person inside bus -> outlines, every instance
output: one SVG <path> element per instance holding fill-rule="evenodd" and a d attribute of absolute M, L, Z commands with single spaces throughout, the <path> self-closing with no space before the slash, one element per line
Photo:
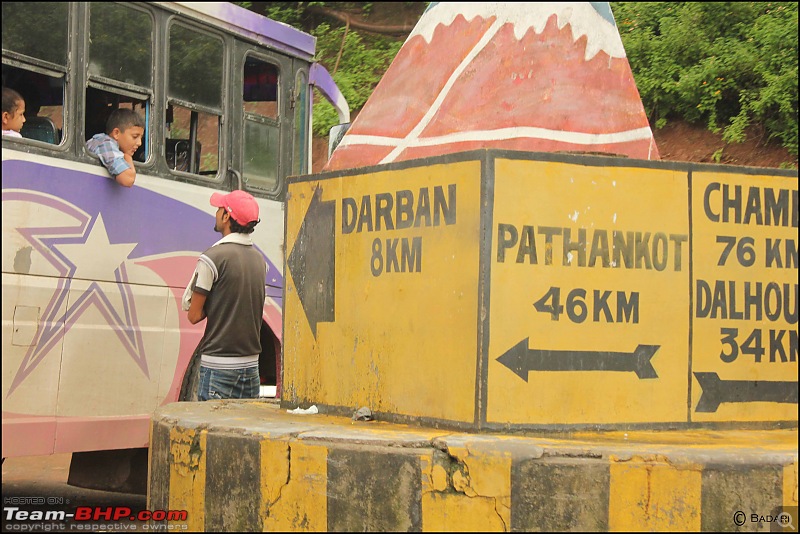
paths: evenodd
<path fill-rule="evenodd" d="M 2 91 L 2 135 L 21 138 L 22 136 L 20 132 L 25 121 L 25 101 L 19 93 L 12 89 L 3 86 Z"/>
<path fill-rule="evenodd" d="M 86 147 L 89 152 L 98 156 L 113 178 L 121 185 L 132 188 L 136 178 L 136 172 L 133 161 L 133 155 L 142 143 L 142 139 L 144 134 L 145 122 L 137 112 L 126 108 L 121 108 L 112 112 L 106 123 L 106 133 L 98 133 L 86 142 Z"/>
<path fill-rule="evenodd" d="M 212 193 L 210 204 L 218 209 L 215 216 L 215 230 L 224 236 L 201 255 L 181 304 L 193 325 L 207 317 L 205 332 L 197 351 L 200 355 L 200 377 L 198 391 L 198 400 L 257 398 L 260 390 L 259 357 L 261 350 L 260 334 L 264 302 L 267 267 L 264 257 L 254 246 L 250 235 L 259 221 L 259 206 L 253 196 L 241 190 L 236 190 L 228 194 Z"/>

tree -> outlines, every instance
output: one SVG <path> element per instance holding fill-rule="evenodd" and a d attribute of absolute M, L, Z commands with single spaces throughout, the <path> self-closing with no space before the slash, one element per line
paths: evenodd
<path fill-rule="evenodd" d="M 782 2 L 727 2 L 713 3 L 685 2 L 656 3 L 644 2 L 611 2 L 612 8 L 645 107 L 652 123 L 658 128 L 671 119 L 681 118 L 693 123 L 705 123 L 711 131 L 723 131 L 723 139 L 729 142 L 744 141 L 746 128 L 755 123 L 762 125 L 770 138 L 776 139 L 794 155 L 798 154 L 797 112 L 798 108 L 798 3 Z"/>
<path fill-rule="evenodd" d="M 657 128 L 663 127 L 670 119 L 705 125 L 714 132 L 722 132 L 725 142 L 745 141 L 749 125 L 760 126 L 770 139 L 780 143 L 796 156 L 798 152 L 798 3 L 788 2 L 610 2 L 644 106 L 651 123 Z M 354 111 L 361 108 L 400 48 L 405 34 L 381 35 L 357 29 L 353 23 L 353 13 L 369 14 L 372 3 L 316 2 L 292 3 L 259 3 L 261 13 L 309 32 L 318 38 L 317 60 L 328 68 Z M 324 135 L 337 118 L 333 108 L 319 99 L 315 109 L 315 133 Z M 421 14 L 426 2 L 405 2 L 406 7 Z"/>

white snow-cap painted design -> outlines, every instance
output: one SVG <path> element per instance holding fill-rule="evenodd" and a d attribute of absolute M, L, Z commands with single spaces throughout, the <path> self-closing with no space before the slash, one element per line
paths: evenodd
<path fill-rule="evenodd" d="M 519 41 L 531 27 L 538 34 L 542 33 L 549 17 L 555 13 L 559 30 L 569 23 L 574 42 L 584 35 L 587 36 L 585 60 L 590 60 L 601 50 L 613 58 L 625 58 L 626 54 L 617 28 L 597 12 L 590 2 L 552 3 L 482 3 L 440 2 L 429 9 L 418 22 L 406 41 L 419 34 L 430 44 L 436 27 L 440 24 L 450 26 L 458 15 L 462 15 L 468 22 L 479 16 L 486 20 L 492 17 L 502 24 L 513 23 L 515 36 Z"/>

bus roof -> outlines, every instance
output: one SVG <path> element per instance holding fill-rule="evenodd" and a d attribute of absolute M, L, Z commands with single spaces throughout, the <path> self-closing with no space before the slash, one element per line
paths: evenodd
<path fill-rule="evenodd" d="M 308 34 L 283 23 L 268 18 L 228 2 L 157 2 L 155 3 L 171 10 L 192 16 L 202 21 L 249 38 L 261 44 L 281 50 L 289 54 L 311 61 L 315 52 L 316 38 Z"/>

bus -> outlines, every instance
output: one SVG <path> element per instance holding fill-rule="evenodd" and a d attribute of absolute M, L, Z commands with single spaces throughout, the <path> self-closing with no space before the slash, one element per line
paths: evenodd
<path fill-rule="evenodd" d="M 282 319 L 284 208 L 287 176 L 311 173 L 311 131 L 313 88 L 335 106 L 342 123 L 350 122 L 347 104 L 327 71 L 314 61 L 316 40 L 312 36 L 229 3 L 129 2 L 2 2 L 2 83 L 26 99 L 26 119 L 21 138 L 2 136 L 2 457 L 72 453 L 70 483 L 102 489 L 130 489 L 130 481 L 112 480 L 92 485 L 97 473 L 124 472 L 147 451 L 151 413 L 164 403 L 195 399 L 196 349 L 205 324 L 191 325 L 181 307 L 181 298 L 200 253 L 219 240 L 209 199 L 214 191 L 246 190 L 258 198 L 261 220 L 252 237 L 268 264 L 262 328 L 261 378 L 280 395 Z M 95 134 L 103 132 L 108 115 L 117 108 L 135 109 L 147 122 L 142 146 L 134 156 L 137 178 L 131 189 L 118 185 L 84 143 Z"/>

